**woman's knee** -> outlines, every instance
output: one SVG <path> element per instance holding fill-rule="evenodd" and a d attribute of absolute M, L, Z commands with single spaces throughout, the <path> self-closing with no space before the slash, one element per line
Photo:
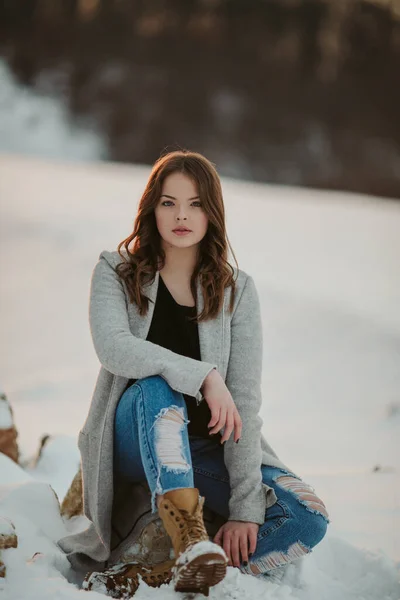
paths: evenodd
<path fill-rule="evenodd" d="M 167 390 L 167 388 L 171 389 L 167 381 L 160 375 L 150 375 L 136 380 L 136 385 L 138 385 L 143 389 L 147 389 L 149 386 L 152 387 L 156 386 L 162 389 Z"/>
<path fill-rule="evenodd" d="M 120 412 L 129 408 L 140 399 L 145 399 L 147 403 L 152 400 L 162 400 L 163 403 L 168 402 L 168 399 L 175 404 L 177 403 L 181 404 L 179 396 L 179 393 L 174 392 L 165 379 L 158 375 L 154 375 L 138 379 L 127 388 L 121 396 L 116 409 Z M 184 405 L 184 400 L 182 396 L 182 401 Z"/>
<path fill-rule="evenodd" d="M 138 386 L 144 395 L 154 398 L 156 397 L 171 398 L 171 403 L 185 405 L 185 402 L 182 393 L 173 390 L 166 380 L 160 375 L 152 375 L 137 380 L 134 385 Z"/>
<path fill-rule="evenodd" d="M 283 474 L 275 478 L 275 484 L 290 495 L 286 498 L 291 498 L 290 506 L 293 522 L 297 524 L 298 528 L 298 538 L 307 548 L 311 548 L 315 546 L 322 540 L 326 533 L 329 520 L 329 516 L 325 504 L 317 495 L 311 486 L 296 476 L 289 474 L 281 473 Z"/>
<path fill-rule="evenodd" d="M 326 534 L 329 521 L 324 515 L 315 511 L 310 511 L 307 507 L 299 505 L 298 515 L 296 520 L 298 524 L 298 539 L 309 549 L 313 548 L 322 541 Z"/>
<path fill-rule="evenodd" d="M 187 406 L 182 394 L 173 390 L 166 381 L 160 375 L 155 375 L 139 379 L 125 390 L 118 402 L 115 413 L 115 427 L 124 429 L 127 425 L 138 421 L 137 410 L 141 407 L 148 409 L 145 412 L 147 420 L 154 420 L 153 427 L 162 417 L 164 421 L 175 421 L 180 424 L 186 424 L 189 422 L 188 417 Z"/>
<path fill-rule="evenodd" d="M 117 404 L 115 411 L 114 420 L 114 427 L 117 429 L 121 428 L 123 429 L 128 426 L 132 422 L 133 418 L 133 408 L 136 402 L 137 398 L 140 393 L 140 389 L 134 386 L 137 384 L 133 384 L 126 389 L 120 397 Z"/>
<path fill-rule="evenodd" d="M 293 474 L 283 472 L 274 478 L 274 483 L 283 490 L 289 493 L 297 499 L 302 504 L 312 512 L 323 515 L 329 522 L 329 516 L 325 504 L 317 495 L 312 487 L 301 479 Z"/>

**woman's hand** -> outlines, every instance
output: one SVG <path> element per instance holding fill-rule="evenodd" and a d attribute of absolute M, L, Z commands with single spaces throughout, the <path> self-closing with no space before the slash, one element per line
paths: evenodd
<path fill-rule="evenodd" d="M 216 543 L 223 548 L 229 559 L 228 566 L 240 567 L 240 563 L 246 561 L 248 562 L 249 554 L 254 554 L 257 543 L 257 535 L 259 528 L 258 523 L 237 521 L 232 520 L 225 523 L 218 531 L 213 540 Z"/>
<path fill-rule="evenodd" d="M 212 434 L 219 432 L 225 426 L 225 430 L 220 442 L 221 444 L 226 441 L 234 429 L 234 442 L 238 441 L 241 437 L 242 425 L 242 421 L 238 411 L 230 393 L 220 373 L 214 368 L 207 376 L 201 389 L 205 400 L 209 406 L 212 416 L 208 426 L 210 429 L 209 433 Z"/>

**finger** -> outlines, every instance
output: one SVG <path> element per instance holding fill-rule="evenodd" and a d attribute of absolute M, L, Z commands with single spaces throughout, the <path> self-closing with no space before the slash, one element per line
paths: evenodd
<path fill-rule="evenodd" d="M 249 553 L 254 554 L 256 550 L 257 544 L 257 532 L 253 530 L 249 532 Z"/>
<path fill-rule="evenodd" d="M 233 412 L 234 411 L 228 411 L 227 414 L 226 424 L 224 433 L 221 439 L 221 443 L 222 443 L 230 438 L 232 432 L 234 427 Z"/>
<path fill-rule="evenodd" d="M 239 543 L 239 535 L 234 533 L 231 540 L 231 553 L 233 565 L 237 567 L 240 567 Z"/>
<path fill-rule="evenodd" d="M 212 417 L 208 425 L 209 429 L 210 428 L 216 425 L 216 424 L 219 420 L 220 414 L 220 409 L 221 408 L 217 407 L 213 409 L 211 409 L 212 415 Z"/>
<path fill-rule="evenodd" d="M 212 433 L 217 433 L 224 425 L 226 421 L 226 411 L 227 410 L 222 407 L 220 411 L 219 419 L 217 424 L 209 431 L 210 435 Z"/>
<path fill-rule="evenodd" d="M 241 561 L 244 562 L 248 562 L 248 552 L 249 540 L 248 533 L 245 532 L 240 538 L 240 545 Z"/>
<path fill-rule="evenodd" d="M 214 542 L 215 543 L 222 546 L 221 542 L 223 534 L 223 530 L 222 527 L 221 527 L 216 534 L 213 540 Z"/>
<path fill-rule="evenodd" d="M 212 433 L 216 433 L 220 431 L 223 426 L 225 425 L 226 419 L 226 408 L 222 407 L 221 408 L 218 422 L 211 431 Z"/>
<path fill-rule="evenodd" d="M 229 534 L 225 534 L 224 537 L 223 544 L 223 548 L 228 558 L 228 566 L 232 566 L 231 549 L 231 538 Z"/>
<path fill-rule="evenodd" d="M 242 420 L 236 408 L 236 410 L 234 414 L 234 427 L 235 431 L 234 436 L 234 440 L 235 442 L 241 438 L 242 432 Z"/>

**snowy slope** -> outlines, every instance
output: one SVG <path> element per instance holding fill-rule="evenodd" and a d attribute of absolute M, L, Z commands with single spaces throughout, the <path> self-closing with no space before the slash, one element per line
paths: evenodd
<path fill-rule="evenodd" d="M 263 314 L 264 334 L 263 416 L 264 434 L 285 462 L 312 484 L 327 503 L 332 522 L 327 537 L 303 563 L 300 587 L 289 583 L 278 588 L 230 569 L 227 578 L 209 593 L 212 598 L 353 599 L 400 599 L 399 569 L 400 479 L 399 441 L 400 427 L 400 334 L 398 258 L 400 254 L 400 209 L 395 203 L 357 196 L 252 184 L 225 179 L 223 183 L 229 237 L 241 268 L 252 274 L 258 287 Z M 0 513 L 13 519 L 23 543 L 7 555 L 8 591 L 12 598 L 71 598 L 80 592 L 64 578 L 68 568 L 53 543 L 63 527 L 81 526 L 82 522 L 64 523 L 58 518 L 49 482 L 62 500 L 79 460 L 75 437 L 85 418 L 99 367 L 90 337 L 87 316 L 90 275 L 101 249 L 115 249 L 118 242 L 130 233 L 138 201 L 150 171 L 144 166 L 51 164 L 36 160 L 3 155 L 0 160 L 0 198 L 1 206 L 0 269 L 7 284 L 2 291 L 0 326 L 1 351 L 0 382 L 13 406 L 24 459 L 34 454 L 43 433 L 58 434 L 39 467 L 29 473 L 8 462 L 1 461 Z M 177 598 L 172 589 L 152 590 L 142 583 L 136 598 Z M 35 496 L 42 509 L 28 512 L 25 504 Z M 45 557 L 26 564 L 34 552 L 45 549 Z"/>
<path fill-rule="evenodd" d="M 100 134 L 97 127 L 87 119 L 85 123 L 72 118 L 67 106 L 62 97 L 49 92 L 54 87 L 46 81 L 46 70 L 43 70 L 36 86 L 39 91 L 35 91 L 30 87 L 19 84 L 4 60 L 0 57 L 0 152 L 10 152 L 21 153 L 46 157 L 57 157 L 64 160 L 89 160 L 105 158 L 108 154 L 105 140 Z"/>

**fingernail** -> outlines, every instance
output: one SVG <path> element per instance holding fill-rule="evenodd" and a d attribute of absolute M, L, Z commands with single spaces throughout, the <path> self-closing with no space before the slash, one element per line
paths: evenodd
<path fill-rule="evenodd" d="M 226 439 L 225 441 L 220 444 L 223 445 L 226 443 Z"/>
<path fill-rule="evenodd" d="M 240 437 L 236 442 L 237 444 L 240 440 Z"/>
<path fill-rule="evenodd" d="M 247 561 L 243 561 L 243 565 L 246 566 L 248 565 L 248 562 Z"/>
<path fill-rule="evenodd" d="M 249 555 L 247 556 L 252 557 L 253 555 L 253 553 L 249 553 Z"/>

